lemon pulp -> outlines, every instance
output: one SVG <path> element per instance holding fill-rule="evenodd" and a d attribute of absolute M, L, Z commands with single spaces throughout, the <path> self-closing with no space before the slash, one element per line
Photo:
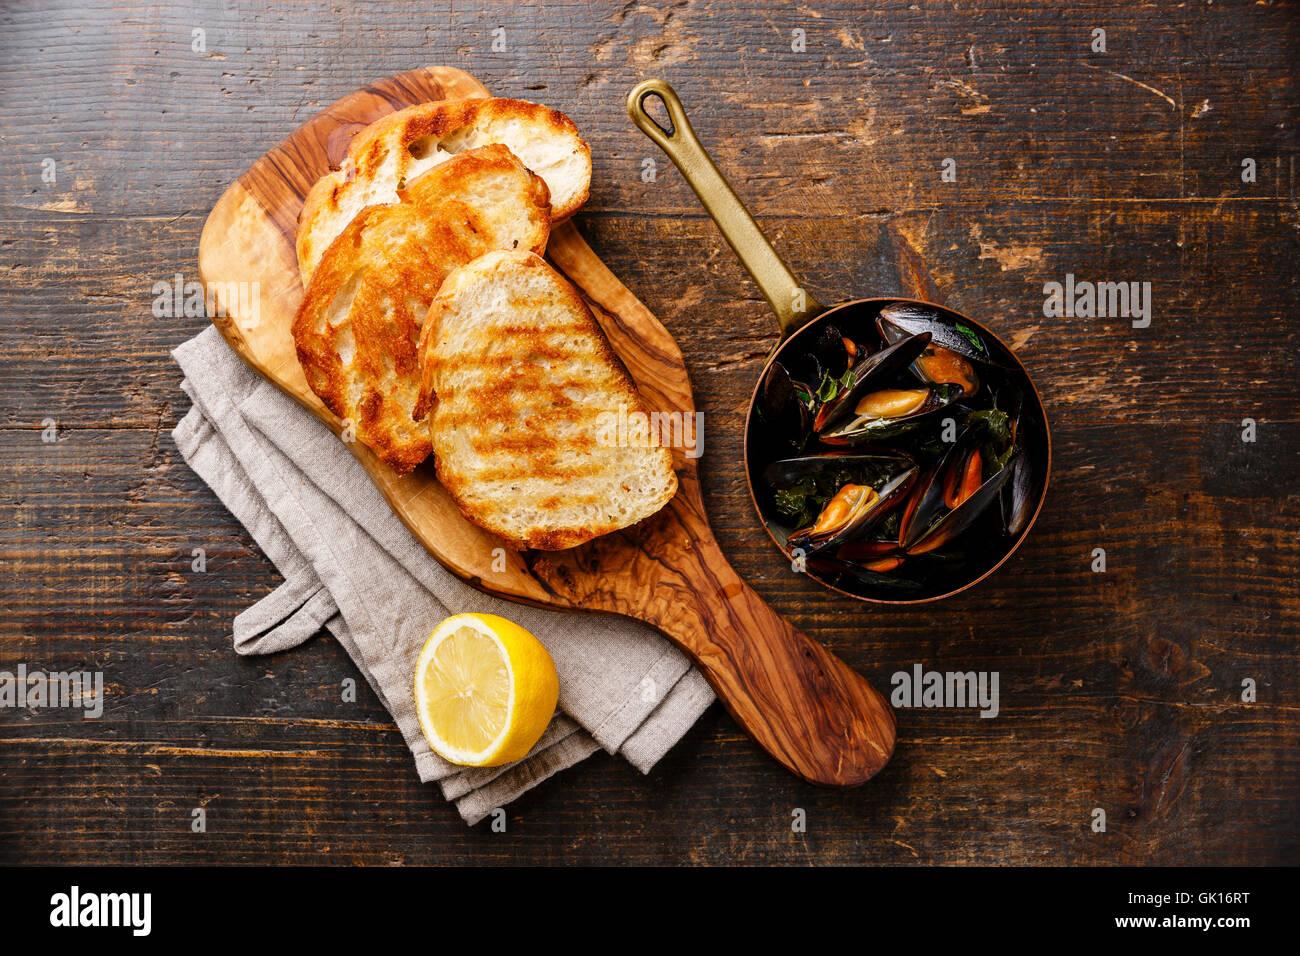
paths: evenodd
<path fill-rule="evenodd" d="M 459 749 L 481 751 L 496 739 L 508 721 L 510 701 L 510 675 L 504 659 L 492 639 L 469 627 L 461 627 L 437 646 L 424 677 L 428 692 L 428 714 L 440 729 L 442 736 Z"/>

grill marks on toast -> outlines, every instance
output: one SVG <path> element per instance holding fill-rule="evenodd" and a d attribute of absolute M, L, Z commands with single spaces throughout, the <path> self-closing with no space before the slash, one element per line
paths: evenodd
<path fill-rule="evenodd" d="M 547 186 L 503 146 L 493 145 L 464 153 L 418 177 L 402 194 L 400 203 L 366 207 L 334 240 L 311 279 L 292 329 L 298 354 L 309 385 L 335 415 L 354 422 L 357 437 L 400 474 L 413 470 L 433 450 L 420 408 L 419 339 L 429 305 L 449 271 L 495 248 L 542 251 L 550 231 Z"/>
<path fill-rule="evenodd" d="M 422 400 L 431 406 L 430 428 L 440 480 L 470 520 L 520 546 L 550 549 L 569 547 L 650 516 L 672 497 L 677 485 L 667 448 L 617 448 L 602 439 L 602 416 L 646 410 L 631 380 L 580 296 L 539 257 L 525 253 L 493 252 L 451 273 L 435 299 L 421 340 Z"/>

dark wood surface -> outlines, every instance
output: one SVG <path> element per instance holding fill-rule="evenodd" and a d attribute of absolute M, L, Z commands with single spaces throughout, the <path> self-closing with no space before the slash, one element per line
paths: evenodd
<path fill-rule="evenodd" d="M 1297 573 L 1300 441 L 1297 389 L 1296 7 L 1282 4 L 1052 6 L 897 4 L 858 9 L 827 3 L 760 9 L 731 4 L 348 5 L 12 5 L 0 12 L 0 320 L 5 372 L 0 384 L 0 668 L 103 669 L 110 698 L 98 722 L 56 711 L 0 711 L 0 862 L 1194 863 L 1297 862 L 1300 753 Z M 438 61 L 469 70 L 497 93 L 538 99 L 571 115 L 592 145 L 596 179 L 577 226 L 601 257 L 677 336 L 705 419 L 704 495 L 722 550 L 762 597 L 880 686 L 910 666 L 1000 672 L 1001 714 L 987 721 L 971 710 L 901 710 L 895 759 L 864 789 L 826 792 L 798 782 L 760 753 L 716 706 L 647 778 L 607 755 L 595 756 L 512 804 L 506 834 L 468 828 L 416 775 L 404 745 L 373 696 L 343 705 L 338 685 L 356 671 L 327 636 L 272 659 L 236 659 L 228 641 L 231 618 L 279 582 L 249 537 L 179 458 L 168 432 L 188 407 L 168 352 L 207 320 L 152 316 L 153 282 L 194 273 L 199 230 L 216 197 L 258 156 L 322 106 L 371 79 Z M 655 74 L 675 84 L 702 139 L 794 269 L 823 301 L 900 291 L 899 245 L 916 250 L 949 300 L 1010 340 L 1042 390 L 1055 441 L 1054 483 L 1034 533 L 1007 566 L 979 587 L 942 603 L 900 610 L 857 605 L 790 574 L 752 513 L 740 464 L 740 430 L 754 375 L 776 332 L 765 305 L 676 172 L 627 120 L 622 102 L 633 83 Z M 1043 283 L 1079 279 L 1152 282 L 1155 313 L 1147 330 L 1121 319 L 1043 318 Z M 190 572 L 192 548 L 207 548 L 208 573 Z M 207 808 L 208 833 L 190 832 L 190 811 Z M 944 157 L 957 159 L 958 182 L 939 180 Z M 1107 53 L 1089 50 L 1093 27 L 1106 29 Z M 1257 681 L 1258 702 L 1240 702 L 1242 679 Z M 40 441 L 45 418 L 59 422 L 58 443 Z M 1090 571 L 1093 548 L 1106 549 L 1107 573 Z M 807 833 L 791 832 L 792 809 L 807 811 Z M 794 28 L 807 31 L 807 53 L 789 50 Z M 1255 444 L 1239 440 L 1246 417 L 1258 422 Z M 657 159 L 657 182 L 640 179 L 645 157 Z M 43 159 L 56 160 L 57 183 L 41 181 Z M 1245 157 L 1257 161 L 1257 182 L 1240 179 Z M 1095 807 L 1107 811 L 1107 832 L 1090 829 Z M 490 50 L 496 26 L 505 26 L 506 52 Z M 193 29 L 205 29 L 206 53 L 191 51 Z"/>

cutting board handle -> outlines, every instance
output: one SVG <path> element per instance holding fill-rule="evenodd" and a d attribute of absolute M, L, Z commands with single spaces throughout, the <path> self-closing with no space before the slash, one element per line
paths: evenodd
<path fill-rule="evenodd" d="M 696 563 L 682 579 L 679 569 L 646 586 L 662 597 L 637 614 L 660 629 L 694 659 L 733 718 L 769 754 L 802 779 L 815 784 L 840 787 L 861 785 L 884 767 L 892 755 L 896 737 L 894 714 L 886 701 L 859 673 L 776 614 L 731 568 L 711 537 L 697 537 Z"/>
<path fill-rule="evenodd" d="M 760 599 L 732 570 L 709 532 L 701 512 L 698 517 L 681 513 L 683 524 L 696 543 L 693 552 L 676 555 L 672 565 L 687 583 L 666 607 L 660 600 L 648 600 L 635 614 L 656 626 L 694 657 L 734 719 L 769 753 L 795 774 L 812 783 L 847 787 L 865 782 L 885 765 L 893 751 L 896 733 L 892 710 L 866 680 L 816 642 L 794 629 Z M 641 83 L 630 92 L 627 107 L 632 121 L 673 160 L 762 290 L 781 325 L 783 339 L 826 308 L 802 288 L 723 177 L 696 136 L 679 98 L 669 84 L 655 78 Z M 649 98 L 663 102 L 671 128 L 665 128 L 645 108 Z M 657 586 L 671 589 L 672 581 L 663 579 Z"/>

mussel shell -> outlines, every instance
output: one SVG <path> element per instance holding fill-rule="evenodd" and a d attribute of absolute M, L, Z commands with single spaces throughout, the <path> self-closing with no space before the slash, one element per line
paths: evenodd
<path fill-rule="evenodd" d="M 795 353 L 790 350 L 783 352 L 782 357 L 789 373 L 795 380 L 807 383 L 814 393 L 828 375 L 838 378 L 843 375 L 850 363 L 850 355 L 844 343 L 844 337 L 839 328 L 833 324 L 825 324 L 812 333 L 811 344 Z"/>
<path fill-rule="evenodd" d="M 907 499 L 908 493 L 919 472 L 918 468 L 914 466 L 892 478 L 883 486 L 876 490 L 878 497 L 869 506 L 859 509 L 844 525 L 822 532 L 812 532 L 812 526 L 792 533 L 786 541 L 791 550 L 798 549 L 810 556 L 864 536 L 900 504 Z"/>
<path fill-rule="evenodd" d="M 918 380 L 926 384 L 969 384 L 964 393 L 968 397 L 976 394 L 980 386 L 980 377 L 973 362 L 965 355 L 939 346 L 933 340 L 925 353 L 910 365 L 910 369 Z M 955 356 L 965 367 L 965 381 L 955 378 L 937 378 L 926 369 L 925 360 L 928 354 L 935 349 Z M 877 327 L 884 341 L 891 343 L 899 341 L 910 334 L 899 326 L 882 317 L 877 318 Z"/>
<path fill-rule="evenodd" d="M 1010 466 L 1013 470 L 1011 477 L 1003 487 L 1000 496 L 1004 531 L 1009 536 L 1018 537 L 1027 525 L 1032 511 L 1031 495 L 1035 476 L 1034 465 L 1023 443 L 1025 439 L 1023 391 L 1012 382 L 999 391 L 994 398 L 994 406 L 1007 411 L 1009 419 L 1009 441 L 1020 448 Z"/>
<path fill-rule="evenodd" d="M 811 399 L 801 398 L 800 391 L 810 396 L 811 392 L 803 383 L 796 382 L 782 363 L 774 361 L 769 368 L 764 380 L 759 409 L 764 422 L 771 430 L 769 436 L 789 443 L 792 447 L 801 448 L 805 437 L 811 427 L 813 415 Z"/>
<path fill-rule="evenodd" d="M 808 557 L 805 564 L 808 572 L 836 587 L 842 587 L 855 593 L 865 588 L 871 592 L 897 593 L 904 595 L 919 591 L 922 586 L 919 582 L 900 575 L 874 572 L 854 562 L 823 554 Z"/>
<path fill-rule="evenodd" d="M 832 429 L 818 432 L 818 437 L 822 442 L 832 445 L 855 445 L 865 442 L 895 436 L 916 427 L 933 414 L 949 406 L 963 395 L 963 390 L 961 385 L 943 384 L 929 387 L 928 394 L 921 407 L 907 415 L 896 418 L 851 418 Z"/>
<path fill-rule="evenodd" d="M 1021 388 L 1014 383 L 1007 383 L 999 389 L 994 396 L 993 407 L 1007 412 L 1010 429 L 1010 440 L 1013 444 L 1020 441 L 1020 430 L 1025 409 L 1024 400 L 1024 394 Z"/>
<path fill-rule="evenodd" d="M 895 541 L 880 539 L 859 539 L 845 544 L 840 548 L 837 556 L 844 560 L 849 560 L 861 562 L 868 562 L 890 557 L 906 555 Z"/>
<path fill-rule="evenodd" d="M 876 384 L 886 382 L 913 362 L 924 350 L 931 340 L 928 334 L 909 337 L 859 360 L 850 370 L 851 380 L 830 400 L 821 405 L 815 417 L 814 428 L 819 434 L 843 419 L 851 416 L 860 397 L 873 389 Z"/>
<path fill-rule="evenodd" d="M 768 465 L 763 472 L 763 480 L 772 488 L 789 488 L 809 479 L 814 481 L 835 475 L 851 475 L 859 478 L 855 483 L 881 486 L 891 477 L 915 465 L 913 457 L 904 451 L 887 448 L 860 447 L 851 449 L 839 449 L 778 460 Z"/>
<path fill-rule="evenodd" d="M 812 350 L 822 374 L 828 374 L 834 377 L 842 376 L 849 366 L 851 358 L 847 348 L 844 343 L 844 336 L 840 329 L 832 324 L 826 324 L 817 331 Z M 814 386 L 820 384 L 821 376 L 815 381 Z"/>
<path fill-rule="evenodd" d="M 1009 537 L 1016 538 L 1024 531 L 1032 514 L 1032 493 L 1034 486 L 1034 470 L 1029 456 L 1018 452 L 1008 467 L 1013 470 L 1011 477 L 1002 488 L 1001 501 L 1004 531 Z"/>
<path fill-rule="evenodd" d="M 881 309 L 876 322 L 878 330 L 885 341 L 895 341 L 887 329 L 890 324 L 907 334 L 914 335 L 929 333 L 934 344 L 959 354 L 968 359 L 991 365 L 997 365 L 980 333 L 958 320 L 946 320 L 936 311 L 915 304 L 899 302 L 887 305 Z"/>
<path fill-rule="evenodd" d="M 876 574 L 884 574 L 893 572 L 907 561 L 909 555 L 893 540 L 869 540 L 860 539 L 844 543 L 837 551 L 835 556 L 841 560 L 853 562 L 863 567 L 866 571 Z"/>
<path fill-rule="evenodd" d="M 899 545 L 910 554 L 923 554 L 950 543 L 971 526 L 996 501 L 1003 487 L 1011 476 L 1022 449 L 1017 447 L 1003 467 L 983 481 L 979 488 L 955 508 L 947 509 L 944 503 L 943 487 L 945 474 L 958 463 L 966 460 L 963 454 L 973 435 L 968 430 L 954 445 L 939 463 L 920 481 L 908 502 L 900 527 Z"/>

